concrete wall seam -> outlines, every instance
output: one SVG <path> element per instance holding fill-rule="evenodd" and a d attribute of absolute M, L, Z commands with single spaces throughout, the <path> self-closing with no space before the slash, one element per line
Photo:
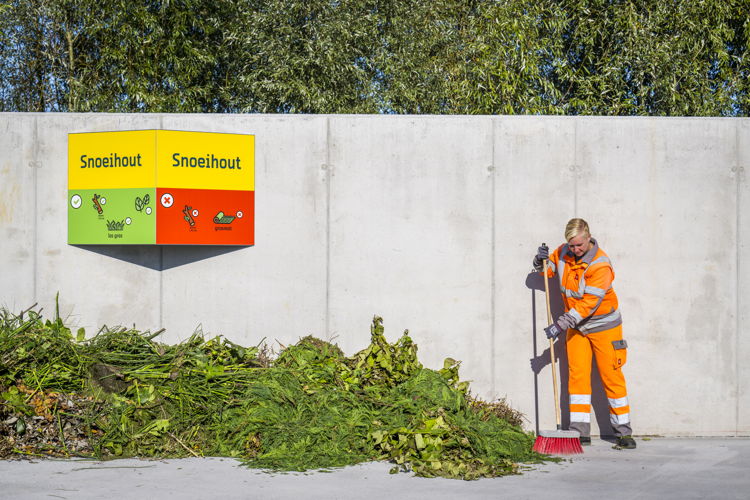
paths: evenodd
<path fill-rule="evenodd" d="M 331 178 L 333 168 L 331 164 L 331 134 L 330 117 L 326 117 L 325 122 L 325 135 L 326 139 L 325 154 L 325 164 L 321 167 L 325 177 L 325 194 L 326 198 L 325 227 L 325 247 L 326 245 L 325 254 L 325 281 L 325 334 L 330 338 L 332 335 L 330 324 L 331 324 L 331 311 L 330 307 L 331 293 L 330 286 L 331 288 Z"/>
<path fill-rule="evenodd" d="M 579 146 L 578 139 L 578 131 L 580 118 L 576 117 L 573 121 L 573 145 L 572 149 L 573 153 L 573 160 L 569 169 L 573 179 L 573 198 L 574 202 L 573 213 L 573 217 L 579 217 L 579 194 L 578 190 L 579 188 L 578 183 L 580 166 L 579 165 L 579 155 L 578 150 Z"/>
<path fill-rule="evenodd" d="M 32 264 L 33 280 L 32 286 L 34 303 L 39 302 L 38 291 L 38 243 L 39 237 L 38 233 L 39 229 L 38 184 L 38 169 L 40 164 L 39 143 L 39 119 L 35 116 L 33 119 L 33 133 L 32 144 L 33 152 L 32 161 L 29 165 L 33 173 L 33 230 L 33 245 L 32 250 L 33 260 Z"/>
<path fill-rule="evenodd" d="M 496 338 L 497 334 L 497 310 L 494 303 L 497 299 L 497 271 L 496 267 L 498 258 L 497 251 L 497 203 L 496 199 L 497 195 L 497 166 L 495 163 L 495 142 L 497 135 L 497 120 L 493 117 L 489 119 L 490 133 L 490 160 L 487 169 L 490 173 L 490 178 L 492 182 L 492 217 L 490 229 L 492 246 L 490 268 L 490 356 L 490 394 L 494 395 L 497 394 L 497 342 Z"/>
<path fill-rule="evenodd" d="M 735 127 L 735 162 L 731 169 L 735 177 L 736 212 L 735 217 L 736 234 L 735 249 L 736 258 L 735 297 L 735 336 L 734 340 L 735 366 L 735 374 L 736 378 L 735 389 L 735 436 L 739 436 L 741 423 L 740 416 L 740 408 L 742 385 L 740 367 L 741 342 L 740 338 L 741 326 L 741 285 L 742 273 L 741 244 L 743 232 L 741 222 L 742 201 L 741 194 L 743 170 L 741 162 L 741 122 L 736 122 Z"/>

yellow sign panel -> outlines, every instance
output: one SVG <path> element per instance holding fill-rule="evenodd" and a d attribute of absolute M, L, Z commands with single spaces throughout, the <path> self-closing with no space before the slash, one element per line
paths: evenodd
<path fill-rule="evenodd" d="M 69 134 L 68 162 L 69 170 L 69 189 L 133 188 L 147 186 L 154 186 L 156 179 L 156 130 L 151 130 L 138 131 L 106 132 Z"/>
<path fill-rule="evenodd" d="M 69 168 L 69 189 L 94 189 L 152 187 L 254 191 L 254 136 L 241 134 L 154 130 L 131 131 L 83 133 L 69 134 L 68 164 Z"/>
<path fill-rule="evenodd" d="M 237 134 L 175 131 L 159 130 L 157 134 L 157 187 L 164 187 L 198 189 L 235 190 L 250 191 L 254 190 L 254 136 Z"/>

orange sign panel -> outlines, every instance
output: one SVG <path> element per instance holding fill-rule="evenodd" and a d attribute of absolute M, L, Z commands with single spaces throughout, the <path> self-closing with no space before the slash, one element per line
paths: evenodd
<path fill-rule="evenodd" d="M 186 189 L 157 188 L 156 193 L 158 207 L 156 221 L 156 244 L 201 244 L 224 245 L 254 245 L 254 191 Z"/>

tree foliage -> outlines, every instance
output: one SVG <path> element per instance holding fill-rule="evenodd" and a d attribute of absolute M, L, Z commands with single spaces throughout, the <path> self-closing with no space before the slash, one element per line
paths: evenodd
<path fill-rule="evenodd" d="M 750 0 L 190 0 L 0 0 L 0 111 L 22 111 L 350 113 L 680 115 L 747 116 L 750 111 L 748 45 L 750 34 Z"/>

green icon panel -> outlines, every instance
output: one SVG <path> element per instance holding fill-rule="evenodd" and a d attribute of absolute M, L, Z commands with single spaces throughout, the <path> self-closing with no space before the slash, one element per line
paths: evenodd
<path fill-rule="evenodd" d="M 68 244 L 154 244 L 156 240 L 156 188 L 129 188 L 127 189 L 80 189 L 68 191 Z"/>

